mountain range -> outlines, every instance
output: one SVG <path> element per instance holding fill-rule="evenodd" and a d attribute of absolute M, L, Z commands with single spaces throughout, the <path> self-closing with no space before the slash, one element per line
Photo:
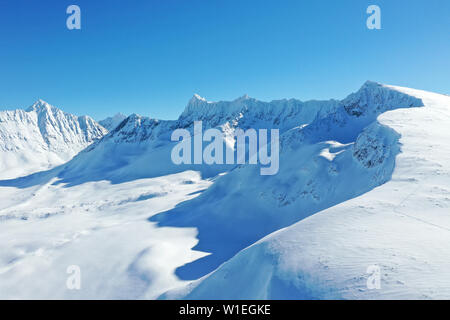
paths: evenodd
<path fill-rule="evenodd" d="M 450 96 L 367 81 L 360 89 L 343 100 L 311 101 L 304 102 L 294 99 L 265 102 L 244 96 L 232 101 L 211 102 L 195 94 L 177 120 L 158 120 L 134 114 L 127 117 L 120 115 L 97 122 L 88 117 L 75 117 L 40 101 L 25 111 L 0 111 L 0 158 L 3 171 L 0 180 L 0 243 L 8 243 L 0 253 L 0 298 L 103 298 L 274 299 L 433 298 L 450 297 L 450 279 L 445 273 L 450 264 L 450 253 L 444 244 L 450 239 L 450 219 L 447 214 L 450 205 L 448 125 L 450 116 Z M 280 129 L 280 165 L 278 175 L 261 176 L 259 165 L 176 165 L 171 162 L 171 151 L 175 144 L 170 137 L 175 129 L 184 128 L 193 133 L 193 121 L 202 121 L 204 128 L 216 128 L 225 134 L 228 148 L 234 149 L 233 136 L 237 129 Z M 87 283 L 83 290 L 75 292 L 64 289 L 65 269 L 70 264 L 80 265 Z M 371 290 L 366 286 L 368 266 L 377 265 L 382 269 L 381 290 Z M 17 285 L 51 269 L 61 271 L 44 276 L 42 280 L 19 290 Z M 34 234 L 39 229 L 46 237 Z"/>

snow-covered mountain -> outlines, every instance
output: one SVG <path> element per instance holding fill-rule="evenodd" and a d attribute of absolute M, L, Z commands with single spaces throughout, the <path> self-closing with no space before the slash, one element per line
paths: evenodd
<path fill-rule="evenodd" d="M 338 109 L 340 102 L 336 100 L 324 101 L 313 101 L 303 102 L 295 99 L 264 102 L 245 96 L 230 102 L 209 102 L 195 94 L 178 119 L 169 121 L 153 119 L 135 114 L 131 115 L 101 140 L 89 147 L 72 160 L 58 173 L 58 177 L 64 182 L 74 183 L 75 179 L 80 182 L 92 179 L 101 180 L 105 179 L 115 182 L 122 182 L 147 177 L 155 177 L 190 170 L 199 171 L 204 178 L 212 177 L 218 174 L 232 170 L 237 165 L 176 165 L 171 162 L 171 152 L 176 142 L 172 142 L 170 138 L 173 131 L 178 128 L 187 128 L 192 134 L 194 121 L 202 120 L 204 129 L 214 127 L 220 129 L 227 137 L 231 137 L 236 129 L 259 128 L 279 128 L 281 133 L 295 126 L 302 126 L 321 118 Z"/>
<path fill-rule="evenodd" d="M 278 174 L 269 177 L 260 175 L 259 166 L 240 166 L 226 175 L 219 177 L 211 187 L 194 200 L 180 205 L 168 212 L 155 216 L 152 220 L 159 222 L 161 226 L 194 227 L 199 230 L 199 243 L 194 249 L 212 254 L 178 270 L 178 275 L 187 280 L 196 279 L 212 271 L 238 252 L 271 232 L 290 225 L 315 213 L 360 195 L 388 181 L 394 168 L 395 158 L 400 150 L 398 141 L 399 135 L 392 129 L 379 123 L 376 117 L 385 112 L 397 108 L 408 108 L 424 106 L 422 100 L 398 91 L 390 87 L 367 81 L 357 93 L 351 95 L 325 112 L 313 117 L 308 125 L 292 126 L 286 131 L 281 131 L 280 166 Z M 280 122 L 281 128 L 285 124 Z"/>
<path fill-rule="evenodd" d="M 68 161 L 86 147 L 106 134 L 107 130 L 87 116 L 78 117 L 64 112 L 50 105 L 44 101 L 39 100 L 26 110 L 0 111 L 0 178 L 11 178 L 50 168 Z"/>
<path fill-rule="evenodd" d="M 447 128 L 450 121 L 450 97 L 418 90 L 389 86 L 375 86 L 370 84 L 344 101 L 344 108 L 351 116 L 360 117 L 368 112 L 378 114 L 377 120 L 362 131 L 349 150 L 337 155 L 329 149 L 322 153 L 332 170 L 324 171 L 328 184 L 320 187 L 321 173 L 313 174 L 311 196 L 320 199 L 330 193 L 336 194 L 336 188 L 350 189 L 364 181 L 357 189 L 369 191 L 353 199 L 332 206 L 286 228 L 272 233 L 241 251 L 205 277 L 167 295 L 172 298 L 205 299 L 433 299 L 449 299 L 450 278 L 446 271 L 450 266 L 450 250 L 446 244 L 450 239 L 450 187 L 448 179 L 450 175 L 450 134 Z M 385 168 L 367 180 L 361 172 L 346 176 L 342 175 L 343 165 L 351 166 L 352 161 L 362 169 Z M 380 269 L 380 288 L 370 290 L 366 283 L 370 274 L 367 269 L 373 265 Z M 305 197 L 300 193 L 290 201 L 302 201 L 296 206 L 299 215 L 304 209 Z M 301 171 L 317 164 L 299 165 L 295 170 Z M 298 180 L 294 177 L 289 187 L 294 192 Z M 261 219 L 261 208 L 254 212 L 256 220 Z M 379 184 L 385 182 L 380 187 L 367 189 L 370 183 Z M 341 176 L 338 185 L 333 181 L 332 175 Z M 282 211 L 272 210 L 281 219 Z M 395 105 L 399 107 L 413 107 L 408 109 L 395 109 Z M 343 162 L 343 157 L 351 158 L 350 162 Z"/>
<path fill-rule="evenodd" d="M 233 101 L 210 102 L 196 94 L 195 94 L 189 102 L 184 111 L 179 117 L 177 127 L 191 127 L 194 121 L 203 121 L 204 128 L 216 127 L 220 127 L 224 130 L 237 127 L 243 129 L 252 128 L 256 129 L 263 128 L 267 129 L 272 128 L 279 128 L 282 132 L 295 126 L 299 126 L 310 123 L 316 118 L 320 118 L 335 110 L 340 102 L 336 100 L 322 101 L 310 101 L 304 102 L 294 99 L 275 100 L 270 102 L 264 102 L 249 97 L 245 95 Z"/>
<path fill-rule="evenodd" d="M 117 113 L 117 114 L 111 117 L 109 117 L 103 120 L 99 121 L 99 124 L 105 128 L 109 131 L 111 131 L 115 129 L 121 122 L 127 118 L 128 117 L 121 113 Z"/>
<path fill-rule="evenodd" d="M 0 297 L 55 298 L 233 298 L 450 298 L 450 278 L 447 274 L 450 264 L 450 251 L 445 244 L 450 240 L 449 185 L 450 133 L 447 129 L 450 118 L 450 100 L 448 96 L 368 82 L 344 100 L 302 102 L 294 99 L 264 102 L 244 96 L 229 102 L 210 102 L 195 94 L 178 120 L 165 121 L 134 115 L 128 117 L 101 139 L 93 143 L 64 165 L 50 171 L 0 182 L 0 243 L 10 243 L 0 254 Z M 170 153 L 175 143 L 170 141 L 170 134 L 179 127 L 192 131 L 195 120 L 202 120 L 205 128 L 214 127 L 231 136 L 237 128 L 280 128 L 280 165 L 278 175 L 261 177 L 259 165 L 176 165 L 171 162 Z M 64 287 L 67 265 L 79 264 L 83 275 L 83 291 L 69 291 Z M 382 274 L 380 291 L 367 289 L 367 267 L 379 264 Z M 34 232 L 37 228 L 48 236 L 42 237 Z M 30 283 L 25 288 L 16 283 Z M 63 272 L 44 272 L 49 269 Z"/>

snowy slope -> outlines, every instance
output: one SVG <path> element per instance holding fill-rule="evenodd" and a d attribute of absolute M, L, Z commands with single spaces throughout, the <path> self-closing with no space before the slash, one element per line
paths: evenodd
<path fill-rule="evenodd" d="M 273 176 L 261 176 L 259 166 L 240 166 L 226 175 L 219 177 L 211 187 L 194 200 L 180 205 L 170 211 L 153 217 L 151 221 L 158 221 L 160 226 L 194 227 L 199 230 L 199 244 L 193 249 L 212 254 L 204 258 L 182 267 L 176 272 L 180 277 L 187 280 L 197 279 L 212 271 L 241 250 L 270 233 L 290 225 L 315 213 L 360 195 L 388 181 L 391 177 L 396 156 L 400 150 L 398 142 L 399 134 L 392 129 L 377 122 L 377 116 L 391 109 L 418 107 L 423 105 L 421 100 L 388 87 L 368 81 L 360 90 L 339 103 L 339 107 L 325 116 L 318 116 L 307 126 L 294 127 L 281 135 L 280 166 L 279 172 Z"/>
<path fill-rule="evenodd" d="M 131 115 L 100 140 L 95 141 L 67 163 L 52 170 L 17 179 L 0 180 L 0 298 L 195 298 L 429 298 L 450 297 L 450 279 L 446 271 L 450 266 L 450 253 L 446 247 L 450 227 L 449 208 L 450 188 L 448 184 L 449 134 L 446 128 L 450 115 L 449 96 L 367 82 L 361 89 L 343 100 L 301 102 L 297 100 L 262 102 L 245 96 L 230 102 L 209 102 L 197 95 L 193 97 L 178 120 L 166 121 Z M 176 166 L 170 160 L 170 134 L 177 128 L 191 129 L 194 120 L 202 120 L 205 127 L 215 127 L 231 135 L 236 128 L 280 128 L 280 170 L 276 176 L 261 176 L 259 166 L 250 165 L 228 166 L 188 165 Z M 66 267 L 79 264 L 82 272 L 82 291 L 71 291 L 66 288 Z M 381 290 L 366 289 L 367 266 L 379 264 L 382 270 Z"/>
<path fill-rule="evenodd" d="M 106 181 L 91 182 L 69 187 L 51 181 L 27 188 L 0 187 L 0 299 L 154 299 L 166 291 L 184 284 L 173 274 L 178 266 L 196 259 L 205 254 L 189 250 L 196 242 L 196 229 L 158 228 L 147 221 L 148 217 L 158 212 L 168 210 L 180 202 L 189 200 L 210 185 L 209 181 L 201 180 L 198 173 L 188 171 L 179 174 L 150 179 L 142 179 L 119 184 L 112 184 Z M 77 265 L 81 270 L 81 290 L 69 290 L 66 285 L 68 266 Z"/>
<path fill-rule="evenodd" d="M 388 111 L 378 116 L 379 125 L 365 130 L 369 135 L 365 137 L 359 136 L 354 148 L 361 150 L 361 144 L 367 143 L 367 152 L 352 152 L 356 159 L 366 154 L 364 164 L 373 163 L 379 153 L 379 146 L 367 137 L 374 136 L 380 125 L 390 128 L 400 135 L 401 152 L 397 155 L 392 178 L 386 183 L 360 196 L 315 214 L 289 227 L 273 233 L 242 251 L 204 278 L 177 292 L 173 292 L 167 296 L 195 299 L 203 298 L 264 299 L 331 299 L 335 298 L 356 299 L 437 299 L 450 297 L 450 250 L 447 244 L 450 239 L 450 188 L 449 184 L 450 134 L 447 127 L 450 120 L 450 97 L 401 87 L 384 86 L 384 88 L 418 98 L 423 102 L 424 107 Z M 367 269 L 371 264 L 381 267 L 381 289 L 368 289 L 366 283 L 369 276 Z M 361 177 L 355 176 L 342 182 L 349 188 Z M 365 112 L 362 103 L 350 109 Z"/>
<path fill-rule="evenodd" d="M 119 113 L 111 117 L 106 118 L 106 119 L 99 121 L 99 124 L 105 128 L 109 131 L 111 131 L 115 129 L 121 122 L 127 118 L 128 117 L 121 113 Z"/>
<path fill-rule="evenodd" d="M 79 117 L 65 113 L 43 101 L 39 100 L 26 110 L 0 111 L 0 178 L 11 178 L 50 168 L 68 161 L 75 155 L 94 141 L 100 139 L 107 131 L 88 116 Z"/>

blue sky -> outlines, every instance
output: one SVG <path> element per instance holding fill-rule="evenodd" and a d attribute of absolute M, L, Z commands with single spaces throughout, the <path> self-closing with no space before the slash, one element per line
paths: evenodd
<path fill-rule="evenodd" d="M 0 105 L 2 109 L 27 107 L 40 97 L 68 112 L 80 115 L 89 114 L 98 120 L 121 111 L 126 114 L 135 113 L 165 119 L 176 119 L 193 94 L 197 93 L 210 100 L 231 100 L 245 94 L 263 100 L 284 98 L 315 99 L 342 98 L 369 80 L 450 94 L 450 1 L 446 0 L 313 0 L 281 0 L 276 1 L 252 0 L 107 0 L 60 0 L 56 1 L 0 0 Z M 366 25 L 366 9 L 371 3 L 381 7 L 382 30 L 367 30 Z M 81 7 L 82 30 L 66 29 L 66 9 L 72 3 Z"/>

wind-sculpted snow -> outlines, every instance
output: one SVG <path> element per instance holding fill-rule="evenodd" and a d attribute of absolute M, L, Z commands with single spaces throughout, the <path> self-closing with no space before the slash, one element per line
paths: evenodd
<path fill-rule="evenodd" d="M 392 130 L 377 123 L 376 117 L 383 112 L 399 107 L 416 107 L 424 105 L 421 100 L 375 83 L 367 82 L 357 93 L 350 96 L 325 115 L 318 113 L 310 124 L 300 126 L 287 131 L 281 138 L 280 170 L 278 174 L 272 177 L 259 176 L 257 168 L 250 166 L 242 166 L 217 179 L 213 186 L 196 199 L 180 205 L 171 211 L 152 217 L 152 221 L 158 221 L 161 226 L 196 227 L 199 231 L 199 243 L 194 249 L 212 254 L 180 268 L 177 274 L 184 279 L 196 279 L 207 274 L 241 250 L 266 235 L 281 228 L 288 226 L 317 212 L 360 195 L 389 180 L 394 168 L 395 157 L 399 150 L 398 143 L 399 135 Z M 362 110 L 357 114 L 351 110 Z"/>
<path fill-rule="evenodd" d="M 50 168 L 68 161 L 83 149 L 107 133 L 105 129 L 88 116 L 79 117 L 66 113 L 40 100 L 26 110 L 0 111 L 0 178 L 11 178 Z"/>
<path fill-rule="evenodd" d="M 195 299 L 428 299 L 448 299 L 450 295 L 450 278 L 447 271 L 450 267 L 450 251 L 447 244 L 450 239 L 450 196 L 449 177 L 450 133 L 446 129 L 450 120 L 450 100 L 448 96 L 400 87 L 388 87 L 403 94 L 414 96 L 421 100 L 424 106 L 420 108 L 397 109 L 381 114 L 378 119 L 359 134 L 352 148 L 352 158 L 366 170 L 394 170 L 392 176 L 385 184 L 359 196 L 317 213 L 287 228 L 274 232 L 235 255 L 210 274 L 182 289 L 166 293 L 163 297 Z M 380 288 L 371 290 L 367 285 L 369 267 L 374 265 L 380 268 Z M 343 181 L 349 189 L 361 179 L 356 173 L 351 179 Z M 401 151 L 397 156 L 394 165 L 385 154 L 397 154 L 399 145 L 393 142 L 399 138 Z M 373 178 L 385 175 L 380 171 Z"/>
<path fill-rule="evenodd" d="M 357 143 L 342 144 L 336 141 L 326 141 L 312 144 L 306 143 L 292 148 L 283 148 L 280 155 L 280 171 L 276 176 L 268 177 L 259 175 L 258 167 L 242 166 L 217 179 L 213 185 L 198 197 L 180 205 L 170 211 L 152 217 L 151 221 L 158 221 L 160 226 L 197 227 L 199 243 L 193 249 L 212 254 L 178 269 L 177 274 L 183 279 L 197 279 L 211 272 L 238 252 L 271 232 L 290 225 L 315 213 L 360 195 L 388 181 L 394 169 L 395 157 L 399 151 L 398 141 L 399 135 L 389 128 L 375 122 L 358 136 Z"/>

